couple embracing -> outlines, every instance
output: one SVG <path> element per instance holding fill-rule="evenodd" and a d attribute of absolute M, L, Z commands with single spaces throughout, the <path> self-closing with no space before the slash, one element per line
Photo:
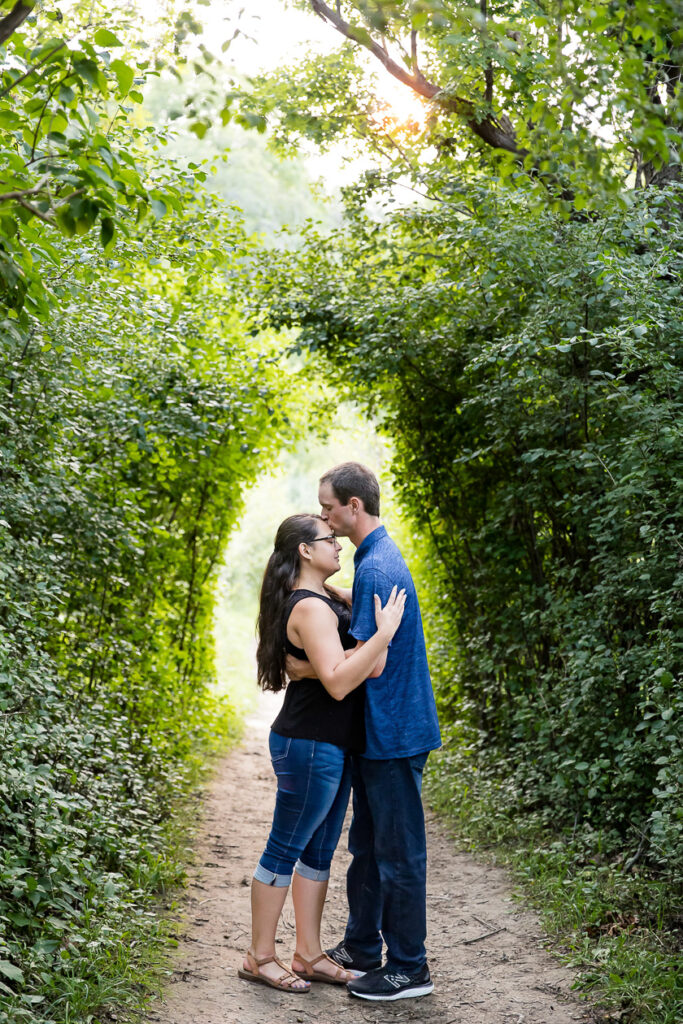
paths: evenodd
<path fill-rule="evenodd" d="M 242 978 L 293 993 L 309 993 L 312 983 L 343 984 L 352 995 L 371 1000 L 390 1000 L 428 995 L 433 989 L 426 957 L 426 847 L 420 782 L 429 751 L 441 745 L 416 592 L 406 563 L 379 520 L 379 485 L 372 471 L 351 461 L 328 471 L 319 482 L 320 515 L 294 515 L 280 524 L 261 590 L 257 660 L 259 684 L 275 692 L 287 685 L 283 706 L 270 731 L 270 751 L 278 787 L 272 828 L 251 885 L 252 942 L 239 973 Z M 351 788 L 353 792 L 353 816 L 347 841 L 352 858 L 347 877 L 349 915 L 344 939 L 324 954 L 319 931 L 332 858 L 340 837 Z M 296 920 L 296 944 L 290 968 L 275 957 L 275 932 L 290 883 Z M 353 591 L 345 591 L 326 582 L 339 568 L 339 537 L 348 537 L 355 547 Z"/>

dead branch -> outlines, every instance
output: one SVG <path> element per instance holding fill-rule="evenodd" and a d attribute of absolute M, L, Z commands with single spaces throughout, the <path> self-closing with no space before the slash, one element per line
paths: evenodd
<path fill-rule="evenodd" d="M 474 938 L 466 940 L 462 940 L 464 945 L 468 945 L 473 944 L 488 938 L 494 936 L 499 933 L 508 930 L 504 927 L 500 927 Z"/>

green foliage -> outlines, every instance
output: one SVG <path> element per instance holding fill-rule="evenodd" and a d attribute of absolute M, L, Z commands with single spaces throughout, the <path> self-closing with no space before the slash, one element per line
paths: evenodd
<path fill-rule="evenodd" d="M 104 246 L 110 243 L 117 225 L 122 228 L 147 214 L 151 200 L 162 196 L 148 181 L 140 157 L 146 141 L 146 130 L 132 128 L 128 122 L 132 104 L 140 102 L 142 96 L 133 86 L 136 74 L 145 74 L 146 64 L 137 68 L 120 57 L 122 42 L 110 28 L 98 28 L 88 40 L 58 9 L 39 18 L 35 13 L 12 36 L 5 49 L 0 88 L 0 210 L 5 257 L 1 270 L 8 289 L 22 289 L 35 235 L 33 223 L 46 220 L 70 238 L 87 234 L 95 224 L 100 224 Z M 128 148 L 117 145 L 123 124 L 127 133 Z M 40 299 L 29 292 L 27 299 L 30 307 Z"/>
<path fill-rule="evenodd" d="M 200 755 L 236 727 L 230 706 L 216 704 L 207 687 L 213 678 L 211 627 L 214 572 L 228 533 L 239 513 L 242 487 L 255 476 L 286 422 L 269 383 L 273 371 L 245 340 L 225 286 L 226 257 L 232 252 L 234 273 L 246 243 L 210 200 L 197 199 L 170 239 L 162 222 L 107 258 L 87 238 L 64 254 L 54 273 L 65 273 L 49 322 L 33 321 L 25 332 L 13 327 L 4 334 L 0 378 L 2 389 L 0 568 L 2 588 L 0 691 L 3 736 L 0 811 L 4 840 L 0 895 L 0 957 L 17 969 L 4 976 L 2 993 L 12 1020 L 64 1019 L 64 1006 L 90 1006 L 116 997 L 116 964 L 126 918 L 133 933 L 148 932 L 152 924 L 143 890 L 157 891 L 176 879 L 178 868 L 165 854 L 169 816 L 198 769 Z"/>
<path fill-rule="evenodd" d="M 521 192 L 514 200 L 487 186 L 474 186 L 439 205 L 400 211 L 383 223 L 370 221 L 354 206 L 347 231 L 328 238 L 311 235 L 307 251 L 262 268 L 262 285 L 273 307 L 268 322 L 300 329 L 298 347 L 318 354 L 322 372 L 378 413 L 396 448 L 394 467 L 398 496 L 436 555 L 430 567 L 432 661 L 443 720 L 453 726 L 454 776 L 445 764 L 454 801 L 473 783 L 461 768 L 466 761 L 482 786 L 489 779 L 498 817 L 516 826 L 529 818 L 551 832 L 586 833 L 583 857 L 635 858 L 677 891 L 683 877 L 683 761 L 680 594 L 683 523 L 681 252 L 680 188 L 644 195 L 598 220 L 568 223 L 537 211 Z"/>
<path fill-rule="evenodd" d="M 286 411 L 289 390 L 277 380 L 272 348 L 245 335 L 239 301 L 249 244 L 240 225 L 192 174 L 154 156 L 164 137 L 152 127 L 140 128 L 123 102 L 138 70 L 101 50 L 118 45 L 111 21 L 70 42 L 47 44 L 44 23 L 29 19 L 6 45 L 0 120 L 0 170 L 4 191 L 0 253 L 0 734 L 0 1020 L 9 1024 L 91 1020 L 116 1002 L 140 1002 L 136 986 L 164 940 L 152 901 L 182 878 L 174 818 L 209 753 L 237 733 L 238 719 L 228 701 L 213 697 L 214 659 L 211 626 L 217 565 L 246 488 L 284 437 L 296 433 Z"/>
<path fill-rule="evenodd" d="M 636 854 L 623 852 L 616 860 L 605 846 L 600 829 L 579 826 L 564 838 L 552 833 L 538 816 L 510 814 L 504 781 L 492 771 L 478 767 L 465 746 L 451 731 L 446 749 L 428 764 L 426 789 L 430 803 L 456 826 L 458 841 L 481 854 L 493 850 L 496 861 L 509 867 L 517 881 L 525 900 L 535 906 L 563 961 L 578 969 L 582 987 L 589 995 L 592 1005 L 609 1008 L 604 1020 L 618 1020 L 624 1024 L 678 1024 L 683 1006 L 683 978 L 680 971 L 680 901 L 670 881 L 639 870 Z"/>
<path fill-rule="evenodd" d="M 415 182 L 430 182 L 429 168 L 437 164 L 455 177 L 480 162 L 501 179 L 512 182 L 520 171 L 538 202 L 566 216 L 585 209 L 598 210 L 629 184 L 677 179 L 682 155 L 683 97 L 681 90 L 683 43 L 678 6 L 670 0 L 624 4 L 609 2 L 542 5 L 526 0 L 510 0 L 493 6 L 479 0 L 458 4 L 436 0 L 367 3 L 300 0 L 297 6 L 323 18 L 345 43 L 344 49 L 321 60 L 308 61 L 258 79 L 235 106 L 251 119 L 261 112 L 275 136 L 293 142 L 302 136 L 328 146 L 351 134 Z M 430 119 L 422 137 L 401 130 L 401 117 L 391 126 L 377 114 L 378 104 L 369 97 L 383 93 L 367 69 L 371 66 L 381 76 L 389 76 L 430 103 Z"/>

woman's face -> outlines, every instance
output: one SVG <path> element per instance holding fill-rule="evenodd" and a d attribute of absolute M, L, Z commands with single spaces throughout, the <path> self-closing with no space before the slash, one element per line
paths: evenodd
<path fill-rule="evenodd" d="M 329 576 L 338 571 L 340 567 L 339 553 L 341 549 L 341 545 L 327 523 L 321 520 L 317 524 L 316 537 L 304 545 L 309 555 L 311 567 L 321 570 Z"/>

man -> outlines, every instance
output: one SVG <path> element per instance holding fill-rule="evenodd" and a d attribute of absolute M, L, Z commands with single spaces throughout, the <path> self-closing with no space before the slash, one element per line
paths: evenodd
<path fill-rule="evenodd" d="M 365 973 L 347 985 L 352 995 L 371 1000 L 391 1000 L 428 995 L 433 989 L 426 957 L 426 843 L 421 791 L 422 775 L 429 751 L 440 746 L 441 740 L 428 668 L 422 624 L 414 584 L 402 556 L 379 519 L 379 485 L 373 473 L 359 463 L 347 462 L 332 469 L 320 479 L 319 496 L 322 517 L 337 536 L 347 536 L 355 547 L 351 633 L 361 645 L 375 633 L 374 594 L 385 604 L 394 585 L 407 591 L 404 618 L 390 646 L 382 674 L 366 682 L 366 751 L 353 762 L 353 818 L 349 835 L 349 849 L 353 858 L 347 876 L 349 916 L 344 939 L 328 954 L 343 967 Z M 386 964 L 382 966 L 382 936 L 387 946 Z"/>

